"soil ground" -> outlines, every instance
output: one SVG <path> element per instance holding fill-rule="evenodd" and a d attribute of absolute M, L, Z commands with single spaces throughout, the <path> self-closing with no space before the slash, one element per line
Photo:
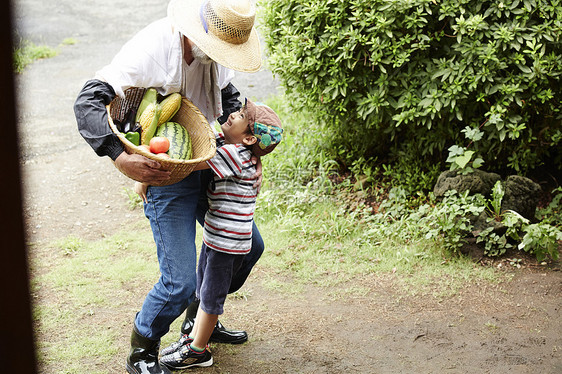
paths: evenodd
<path fill-rule="evenodd" d="M 228 310 L 237 310 L 223 320 L 226 325 L 247 330 L 251 341 L 241 346 L 217 345 L 213 347 L 216 363 L 212 368 L 195 370 L 204 373 L 558 373 L 562 373 L 562 274 L 559 263 L 547 268 L 528 262 L 520 269 L 510 269 L 512 280 L 501 284 L 473 284 L 449 298 L 436 298 L 431 295 L 413 297 L 395 287 L 395 275 L 372 274 L 355 280 L 363 288 L 369 290 L 366 294 L 334 297 L 330 288 L 312 286 L 294 297 L 269 291 L 262 286 L 265 270 L 258 265 L 245 286 L 249 296 L 247 300 L 229 300 Z M 122 0 L 87 2 L 64 0 L 16 0 L 14 12 L 17 27 L 16 36 L 59 49 L 59 56 L 36 62 L 17 78 L 22 169 L 24 176 L 24 208 L 29 242 L 37 244 L 32 247 L 32 256 L 41 256 L 41 244 L 72 235 L 92 241 L 113 233 L 119 227 L 145 219 L 138 210 L 130 211 L 121 189 L 131 186 L 131 181 L 119 173 L 108 158 L 98 158 L 77 132 L 72 107 L 76 96 L 84 83 L 95 71 L 108 62 L 121 45 L 139 28 L 165 14 L 166 2 L 153 0 L 130 2 Z M 266 70 L 251 76 L 239 75 L 235 83 L 244 95 L 262 99 L 275 92 L 277 85 L 270 73 Z M 123 373 L 131 325 L 120 326 L 123 346 L 106 372 Z M 168 343 L 177 337 L 177 331 L 169 333 L 163 343 Z M 68 37 L 78 41 L 73 45 L 59 45 Z M 57 373 L 57 368 L 40 368 L 43 373 Z M 147 289 L 134 293 L 140 303 Z"/>

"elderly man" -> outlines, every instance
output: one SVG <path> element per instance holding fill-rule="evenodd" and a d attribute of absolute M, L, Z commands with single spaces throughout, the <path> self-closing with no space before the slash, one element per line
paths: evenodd
<path fill-rule="evenodd" d="M 216 120 L 223 122 L 231 112 L 237 111 L 242 106 L 238 99 L 239 93 L 232 84 L 233 71 L 255 72 L 261 67 L 261 52 L 257 33 L 254 27 L 255 7 L 247 0 L 173 0 L 169 3 L 167 17 L 154 22 L 142 30 L 123 46 L 111 63 L 100 70 L 84 86 L 79 94 L 74 107 L 80 133 L 99 156 L 109 156 L 122 173 L 135 180 L 156 185 L 169 177 L 169 172 L 162 169 L 159 163 L 137 154 L 127 154 L 117 136 L 109 129 L 106 107 L 116 95 L 123 96 L 126 89 L 133 87 L 154 87 L 162 96 L 178 91 L 197 106 L 210 123 Z M 149 186 L 144 211 L 150 222 L 156 246 L 161 275 L 158 281 L 150 291 L 135 319 L 131 339 L 131 349 L 126 366 L 128 373 L 169 373 L 168 369 L 158 362 L 158 351 L 161 337 L 167 333 L 171 324 L 191 303 L 182 326 L 182 333 L 189 333 L 198 301 L 193 299 L 196 282 L 195 220 L 201 220 L 207 210 L 205 189 L 209 175 L 196 171 L 177 183 L 161 187 Z M 240 287 L 263 252 L 264 244 L 254 223 L 252 249 L 233 280 L 230 293 Z M 218 322 L 210 341 L 240 343 L 248 340 L 245 331 L 228 331 Z M 182 343 L 181 339 L 171 349 L 177 349 Z"/>

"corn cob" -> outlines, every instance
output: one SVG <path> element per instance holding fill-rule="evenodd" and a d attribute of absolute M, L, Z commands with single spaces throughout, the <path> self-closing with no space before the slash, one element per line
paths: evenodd
<path fill-rule="evenodd" d="M 172 93 L 163 100 L 160 104 L 161 109 L 160 110 L 160 115 L 158 123 L 158 126 L 164 123 L 169 121 L 177 112 L 180 108 L 182 99 L 180 93 Z"/>
<path fill-rule="evenodd" d="M 145 92 L 142 99 L 140 104 L 137 110 L 135 122 L 139 123 L 143 112 L 150 103 L 157 103 L 157 92 L 155 88 L 148 88 Z"/>
<path fill-rule="evenodd" d="M 148 145 L 156 130 L 158 125 L 159 113 L 159 105 L 154 103 L 150 103 L 143 112 L 140 118 L 139 122 L 142 129 L 141 134 L 141 144 L 145 144 Z"/>

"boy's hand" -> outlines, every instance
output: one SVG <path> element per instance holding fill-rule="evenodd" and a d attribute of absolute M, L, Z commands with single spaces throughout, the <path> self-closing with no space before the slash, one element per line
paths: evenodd
<path fill-rule="evenodd" d="M 147 203 L 147 198 L 146 194 L 147 188 L 147 184 L 146 184 L 139 182 L 135 182 L 133 190 L 134 190 L 134 192 L 138 194 L 141 198 L 144 203 Z"/>
<path fill-rule="evenodd" d="M 252 156 L 251 158 L 251 162 L 255 165 L 256 165 L 256 173 L 252 177 L 256 179 L 256 181 L 252 187 L 256 188 L 258 193 L 259 193 L 261 186 L 263 177 L 262 174 L 262 167 L 261 158 L 256 156 Z"/>

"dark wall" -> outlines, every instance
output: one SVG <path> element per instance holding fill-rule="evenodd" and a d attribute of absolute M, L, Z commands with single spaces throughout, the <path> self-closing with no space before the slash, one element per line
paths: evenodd
<path fill-rule="evenodd" d="M 0 175 L 0 241 L 1 255 L 0 278 L 0 368 L 1 373 L 36 373 L 36 361 L 32 326 L 24 226 L 22 212 L 21 176 L 18 159 L 18 137 L 16 123 L 16 114 L 12 55 L 13 48 L 12 31 L 12 14 L 11 1 L 2 1 L 0 16 L 0 34 L 2 50 L 0 68 L 0 111 L 3 115 L 0 125 L 0 158 L 1 162 Z"/>

